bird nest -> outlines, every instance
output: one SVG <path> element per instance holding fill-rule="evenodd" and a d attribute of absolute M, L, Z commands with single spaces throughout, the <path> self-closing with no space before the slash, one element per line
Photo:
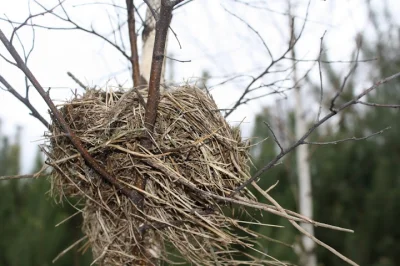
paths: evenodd
<path fill-rule="evenodd" d="M 59 126 L 55 123 L 49 136 L 48 162 L 54 168 L 51 179 L 53 195 L 59 200 L 72 196 L 82 200 L 83 228 L 93 252 L 95 263 L 102 265 L 153 265 L 177 260 L 177 256 L 195 265 L 242 265 L 255 263 L 238 261 L 236 256 L 247 248 L 254 249 L 254 245 L 248 243 L 249 234 L 238 233 L 239 229 L 246 231 L 232 215 L 234 208 L 220 199 L 227 196 L 249 176 L 249 145 L 241 139 L 239 128 L 230 126 L 222 116 L 211 96 L 205 91 L 194 87 L 184 86 L 162 91 L 154 131 L 151 135 L 152 148 L 148 149 L 140 145 L 142 138 L 146 136 L 144 118 L 145 111 L 136 92 L 87 90 L 84 94 L 62 105 L 59 110 L 71 128 L 81 140 L 86 149 L 96 161 L 124 187 L 135 190 L 145 196 L 144 205 L 142 209 L 118 191 L 88 166 Z M 146 180 L 145 190 L 140 190 L 136 186 L 140 180 Z M 241 197 L 251 200 L 255 200 L 251 193 L 243 191 Z M 143 90 L 142 97 L 146 100 L 147 94 Z"/>

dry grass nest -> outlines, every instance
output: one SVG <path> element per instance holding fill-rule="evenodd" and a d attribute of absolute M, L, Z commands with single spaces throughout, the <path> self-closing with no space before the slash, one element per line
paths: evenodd
<path fill-rule="evenodd" d="M 69 140 L 55 123 L 49 137 L 48 162 L 54 168 L 51 179 L 53 195 L 60 201 L 67 197 L 77 197 L 82 202 L 83 228 L 93 252 L 95 263 L 102 265 L 137 265 L 147 260 L 154 264 L 182 259 L 196 265 L 261 265 L 261 261 L 245 262 L 237 261 L 235 256 L 246 248 L 255 249 L 247 240 L 255 236 L 251 234 L 238 234 L 238 230 L 246 231 L 231 214 L 235 208 L 209 195 L 227 196 L 249 176 L 248 143 L 242 141 L 239 129 L 228 124 L 220 113 L 212 97 L 205 91 L 191 86 L 182 86 L 162 91 L 152 142 L 152 150 L 146 150 L 139 143 L 144 134 L 144 109 L 139 103 L 137 95 L 134 91 L 108 91 L 90 90 L 61 105 L 60 110 L 69 125 L 96 161 L 101 165 L 125 187 L 134 190 L 138 178 L 147 178 L 146 191 L 140 191 L 145 197 L 144 210 L 139 210 L 136 205 L 104 180 L 86 164 Z M 252 194 L 245 190 L 240 196 L 254 201 Z M 147 91 L 141 92 L 146 101 Z"/>

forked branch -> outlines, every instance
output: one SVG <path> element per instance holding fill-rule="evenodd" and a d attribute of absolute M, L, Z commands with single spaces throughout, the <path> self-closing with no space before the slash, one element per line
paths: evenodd
<path fill-rule="evenodd" d="M 135 87 L 142 85 L 140 81 L 140 73 L 139 60 L 137 44 L 137 38 L 135 26 L 135 18 L 134 13 L 135 15 L 133 0 L 126 0 L 126 1 L 128 20 L 129 39 L 130 41 L 131 53 L 130 60 L 132 68 L 132 78 L 134 86 Z"/>
<path fill-rule="evenodd" d="M 400 72 L 393 75 L 383 79 L 379 81 L 370 87 L 366 89 L 351 100 L 345 103 L 337 108 L 332 107 L 330 112 L 321 119 L 315 122 L 304 135 L 288 148 L 282 150 L 277 156 L 258 171 L 250 178 L 240 186 L 231 193 L 230 197 L 233 197 L 235 195 L 254 181 L 255 181 L 264 173 L 270 169 L 278 163 L 280 159 L 301 145 L 308 144 L 306 140 L 316 129 L 338 113 L 349 107 L 358 103 L 360 99 L 366 95 L 380 86 L 396 78 L 400 77 Z M 390 107 L 394 108 L 395 104 Z"/>
<path fill-rule="evenodd" d="M 146 106 L 145 120 L 145 124 L 147 131 L 151 134 L 154 130 L 154 126 L 156 121 L 157 111 L 158 106 L 160 98 L 160 84 L 162 72 L 167 35 L 169 27 L 172 17 L 172 11 L 176 1 L 172 3 L 167 0 L 161 0 L 161 7 L 159 17 L 156 23 L 156 32 L 153 52 L 150 76 L 149 85 L 148 98 Z M 146 148 L 149 148 L 151 145 L 151 140 L 149 136 L 144 138 L 142 145 Z"/>
<path fill-rule="evenodd" d="M 51 129 L 50 125 L 43 116 L 41 116 L 39 112 L 36 109 L 31 103 L 29 100 L 29 98 L 21 96 L 5 79 L 1 74 L 0 77 L 0 83 L 2 83 L 5 87 L 7 91 L 11 93 L 11 94 L 21 102 L 31 111 L 31 115 L 39 120 L 46 128 L 50 130 Z"/>
<path fill-rule="evenodd" d="M 164 57 L 167 35 L 172 16 L 173 6 L 178 3 L 169 2 L 168 0 L 161 0 L 160 15 L 156 15 L 156 30 L 155 37 L 152 60 L 148 90 L 148 97 L 146 105 L 145 118 L 145 123 L 146 131 L 141 141 L 141 144 L 145 149 L 150 150 L 152 145 L 152 140 L 151 135 L 154 131 L 155 124 L 156 122 L 158 105 L 160 100 L 160 84 L 161 80 Z M 146 184 L 146 176 L 138 179 L 136 186 L 144 191 Z M 139 195 L 139 207 L 143 207 L 144 195 Z M 155 12 L 149 4 L 150 11 Z"/>
<path fill-rule="evenodd" d="M 71 142 L 82 156 L 88 165 L 100 175 L 104 181 L 108 182 L 109 184 L 114 185 L 116 189 L 129 198 L 136 204 L 138 200 L 138 193 L 123 186 L 100 165 L 89 153 L 85 148 L 79 137 L 74 133 L 68 125 L 64 118 L 56 107 L 52 101 L 49 96 L 24 62 L 14 47 L 9 41 L 2 31 L 0 29 L 0 39 L 15 61 L 17 66 L 25 75 L 30 81 L 35 88 L 46 103 L 51 111 L 55 119 L 59 125 Z"/>

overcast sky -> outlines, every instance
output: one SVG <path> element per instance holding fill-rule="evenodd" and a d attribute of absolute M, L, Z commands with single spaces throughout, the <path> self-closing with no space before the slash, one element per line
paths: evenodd
<path fill-rule="evenodd" d="M 191 60 L 191 63 L 174 63 L 173 69 L 175 82 L 183 82 L 200 77 L 203 70 L 207 70 L 215 77 L 230 76 L 236 73 L 256 74 L 265 66 L 269 59 L 268 53 L 259 38 L 240 21 L 228 13 L 225 9 L 238 15 L 254 27 L 264 39 L 275 56 L 283 52 L 288 42 L 288 18 L 281 14 L 287 11 L 287 4 L 280 0 L 249 1 L 260 8 L 249 7 L 232 0 L 196 0 L 175 11 L 172 27 L 178 36 L 182 49 L 174 38 L 170 37 L 168 47 L 168 53 L 181 60 Z M 53 31 L 42 29 L 35 29 L 35 47 L 29 62 L 29 67 L 44 87 L 51 87 L 51 97 L 56 100 L 65 100 L 72 97 L 72 90 L 82 91 L 65 73 L 70 71 L 87 84 L 103 87 L 122 84 L 128 88 L 131 83 L 127 70 L 127 62 L 114 48 L 94 36 L 78 31 Z M 318 55 L 321 37 L 326 30 L 324 44 L 331 60 L 349 60 L 355 45 L 355 35 L 359 32 L 368 32 L 371 27 L 363 0 L 311 0 L 309 19 L 303 37 L 296 49 L 297 56 L 304 59 L 315 59 Z M 0 91 L 0 117 L 2 121 L 2 132 L 12 134 L 16 125 L 22 125 L 24 130 L 22 139 L 24 172 L 30 172 L 30 163 L 36 152 L 37 145 L 42 142 L 45 127 L 28 114 L 28 110 L 7 92 Z M 110 22 L 116 19 L 116 9 L 104 4 L 81 5 L 95 1 L 67 0 L 65 4 L 66 9 L 71 17 L 85 27 L 92 26 L 101 33 L 111 32 Z M 269 97 L 241 107 L 228 118 L 231 123 L 244 120 L 242 128 L 244 137 L 250 136 L 254 116 L 262 107 L 275 101 L 278 97 Z M 240 79 L 235 82 L 216 87 L 211 91 L 220 108 L 228 108 L 241 93 L 248 79 Z M 28 0 L 0 0 L 1 17 L 21 22 L 29 15 Z M 0 72 L 21 94 L 25 94 L 23 74 L 0 58 Z M 301 0 L 296 3 L 294 11 L 298 30 L 304 21 L 307 1 Z M 47 109 L 44 103 L 32 89 L 29 97 L 39 111 L 48 119 Z M 48 14 L 34 21 L 43 25 L 66 26 Z M 20 31 L 20 38 L 28 50 L 32 42 L 32 29 L 26 28 Z M 400 6 L 397 0 L 388 0 L 391 11 L 400 15 Z M 12 29 L 9 23 L 0 20 L 0 27 L 9 37 Z M 57 0 L 39 0 L 44 6 L 51 7 L 57 4 Z M 31 0 L 31 12 L 36 13 L 44 11 Z M 10 58 L 1 43 L 0 54 Z M 209 85 L 217 84 L 221 79 L 210 79 Z M 382 0 L 371 1 L 378 9 Z M 124 6 L 126 1 L 116 0 L 115 4 Z M 310 66 L 303 64 L 300 69 L 305 70 Z M 343 65 L 336 68 L 346 70 L 348 66 Z M 278 77 L 269 76 L 268 82 Z M 361 87 L 369 81 L 360 81 Z M 171 69 L 166 69 L 168 78 Z M 97 3 L 111 3 L 105 0 Z M 22 51 L 19 45 L 17 50 Z"/>

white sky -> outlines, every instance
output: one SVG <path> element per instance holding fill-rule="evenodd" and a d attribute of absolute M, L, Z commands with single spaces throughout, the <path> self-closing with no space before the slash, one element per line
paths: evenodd
<path fill-rule="evenodd" d="M 201 72 L 206 69 L 214 76 L 227 76 L 238 73 L 258 74 L 266 66 L 269 59 L 268 54 L 257 36 L 242 23 L 226 12 L 224 8 L 240 16 L 255 28 L 265 40 L 275 57 L 286 48 L 288 36 L 288 18 L 278 13 L 287 11 L 283 0 L 258 0 L 250 1 L 256 5 L 269 8 L 270 10 L 250 8 L 230 0 L 196 0 L 175 11 L 172 27 L 178 35 L 182 50 L 171 34 L 167 52 L 179 59 L 192 61 L 188 63 L 174 63 L 175 81 L 179 82 L 193 79 L 201 76 Z M 55 31 L 36 29 L 35 49 L 29 62 L 29 67 L 44 87 L 52 87 L 51 95 L 54 100 L 64 100 L 72 97 L 71 89 L 79 88 L 65 73 L 69 71 L 88 84 L 104 87 L 108 84 L 122 83 L 129 87 L 130 81 L 126 60 L 113 48 L 97 37 L 78 31 Z M 324 42 L 331 60 L 348 60 L 354 48 L 354 36 L 359 32 L 368 32 L 371 26 L 368 22 L 367 12 L 364 6 L 364 0 L 311 0 L 309 20 L 303 37 L 297 47 L 297 57 L 314 60 L 318 55 L 321 35 L 327 30 Z M 28 110 L 10 94 L 0 90 L 0 117 L 2 121 L 2 131 L 12 135 L 16 125 L 22 125 L 24 130 L 22 139 L 24 172 L 30 172 L 30 164 L 36 152 L 37 143 L 40 143 L 45 129 L 39 122 L 28 114 Z M 88 27 L 92 26 L 101 33 L 110 33 L 110 24 L 107 14 L 115 18 L 115 9 L 105 5 L 95 5 L 73 6 L 84 3 L 93 3 L 93 1 L 67 0 L 65 6 L 71 17 L 82 25 Z M 245 119 L 242 128 L 244 137 L 250 136 L 254 116 L 264 106 L 275 101 L 278 97 L 272 96 L 241 107 L 228 118 L 232 123 Z M 212 93 L 220 108 L 228 108 L 242 92 L 248 79 L 213 88 Z M 16 21 L 22 21 L 28 16 L 28 0 L 0 1 L 1 17 L 6 17 Z M 0 58 L 0 72 L 21 94 L 25 94 L 23 74 L 18 70 Z M 30 100 L 47 119 L 47 106 L 31 88 Z M 306 0 L 298 0 L 295 11 L 298 28 L 305 16 Z M 36 23 L 53 26 L 62 25 L 50 15 L 36 19 Z M 20 31 L 20 37 L 29 49 L 31 42 L 31 29 L 26 28 Z M 397 0 L 387 0 L 394 14 L 400 14 L 400 5 Z M 12 29 L 8 22 L 0 21 L 0 27 L 9 37 Z M 43 5 L 50 7 L 56 4 L 57 0 L 39 0 Z M 42 11 L 35 3 L 31 2 L 32 13 L 37 13 Z M 1 43 L 0 53 L 10 58 Z M 114 0 L 117 5 L 125 6 L 125 0 Z M 382 0 L 371 1 L 378 9 Z M 209 86 L 218 83 L 219 79 L 211 79 Z M 263 81 L 269 82 L 278 76 L 270 76 Z M 345 65 L 339 65 L 344 71 L 349 68 Z M 300 65 L 305 70 L 307 65 Z"/>

